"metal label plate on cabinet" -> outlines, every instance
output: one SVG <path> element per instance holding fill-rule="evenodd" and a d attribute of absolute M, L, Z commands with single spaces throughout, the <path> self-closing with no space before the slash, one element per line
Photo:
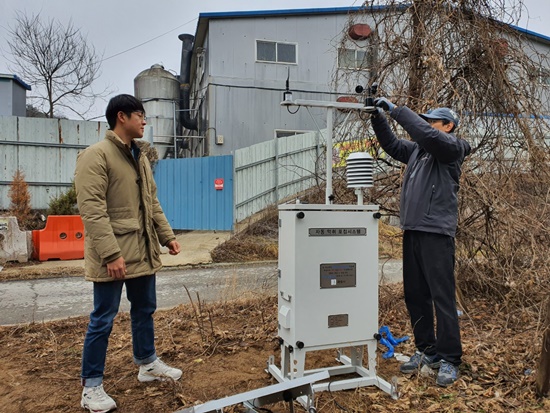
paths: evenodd
<path fill-rule="evenodd" d="M 309 236 L 367 236 L 367 231 L 365 227 L 350 227 L 348 228 L 309 228 Z"/>
<path fill-rule="evenodd" d="M 335 315 L 329 315 L 328 318 L 328 328 L 341 327 L 348 326 L 349 324 L 349 318 L 348 314 L 337 314 Z"/>
<path fill-rule="evenodd" d="M 356 287 L 356 263 L 332 263 L 328 264 L 320 264 L 320 288 L 337 288 Z"/>

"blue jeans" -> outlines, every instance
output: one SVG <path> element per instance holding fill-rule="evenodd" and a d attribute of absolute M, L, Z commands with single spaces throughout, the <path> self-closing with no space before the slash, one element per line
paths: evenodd
<path fill-rule="evenodd" d="M 156 309 L 156 278 L 154 274 L 126 280 L 117 280 L 110 282 L 94 282 L 94 309 L 90 315 L 90 320 L 84 343 L 82 362 L 82 385 L 89 387 L 97 386 L 102 383 L 109 337 L 112 330 L 114 318 L 118 314 L 123 285 L 126 285 L 127 297 L 131 305 L 131 322 L 134 362 L 139 365 L 151 363 L 157 358 L 154 343 L 154 330 L 153 315 Z"/>

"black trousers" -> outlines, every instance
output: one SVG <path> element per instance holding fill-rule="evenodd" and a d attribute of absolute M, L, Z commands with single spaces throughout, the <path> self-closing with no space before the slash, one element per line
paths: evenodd
<path fill-rule="evenodd" d="M 456 303 L 454 270 L 455 256 L 455 243 L 454 238 L 446 235 L 417 231 L 404 231 L 403 240 L 403 273 L 405 301 L 410 317 L 417 349 L 428 355 L 436 355 L 440 358 L 457 365 L 461 363 L 462 349 Z M 434 329 L 434 306 L 437 323 L 437 337 Z"/>

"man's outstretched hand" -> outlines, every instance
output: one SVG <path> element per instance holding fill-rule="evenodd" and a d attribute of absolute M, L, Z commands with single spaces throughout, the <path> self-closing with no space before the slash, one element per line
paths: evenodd
<path fill-rule="evenodd" d="M 395 104 L 394 104 L 386 98 L 384 97 L 379 97 L 381 98 L 376 98 L 374 101 L 374 105 L 381 108 L 385 111 L 390 112 L 395 108 Z"/>

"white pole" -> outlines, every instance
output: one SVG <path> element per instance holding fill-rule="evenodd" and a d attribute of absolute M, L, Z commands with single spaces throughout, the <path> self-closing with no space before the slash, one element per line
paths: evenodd
<path fill-rule="evenodd" d="M 363 205 L 363 192 L 362 188 L 359 188 L 355 190 L 355 191 L 357 198 L 357 205 Z"/>
<path fill-rule="evenodd" d="M 333 114 L 334 108 L 330 106 L 327 111 L 327 128 L 326 151 L 326 203 L 327 205 L 332 203 L 330 199 L 332 192 L 332 156 L 333 146 L 332 142 L 333 124 Z"/>
<path fill-rule="evenodd" d="M 334 109 L 356 110 L 361 111 L 372 110 L 372 108 L 359 103 L 335 102 L 300 100 L 293 101 L 287 96 L 281 104 L 282 106 L 291 107 L 299 107 L 303 106 L 308 107 L 318 107 L 327 109 L 327 123 L 326 146 L 326 195 L 325 200 L 327 205 L 332 203 L 330 199 L 333 190 L 332 185 L 332 175 L 333 127 L 333 117 Z"/>
<path fill-rule="evenodd" d="M 174 149 L 174 159 L 177 159 L 177 115 L 176 106 L 176 102 L 174 99 L 173 104 L 173 125 L 174 141 L 173 145 Z"/>

